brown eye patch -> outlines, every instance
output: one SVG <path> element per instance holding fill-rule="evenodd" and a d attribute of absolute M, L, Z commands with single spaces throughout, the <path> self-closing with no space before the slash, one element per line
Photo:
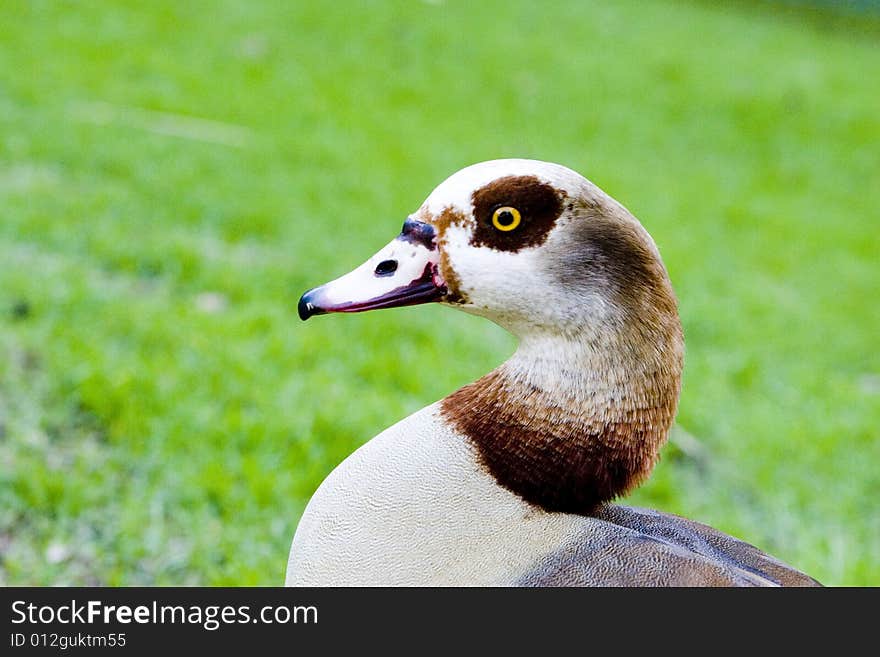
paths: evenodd
<path fill-rule="evenodd" d="M 501 251 L 516 252 L 524 248 L 538 246 L 543 243 L 562 211 L 564 193 L 534 176 L 507 176 L 495 180 L 474 192 L 472 198 L 476 227 L 471 242 L 472 246 L 486 246 Z M 520 213 L 521 222 L 514 230 L 502 231 L 493 225 L 493 214 L 500 207 L 513 207 Z"/>

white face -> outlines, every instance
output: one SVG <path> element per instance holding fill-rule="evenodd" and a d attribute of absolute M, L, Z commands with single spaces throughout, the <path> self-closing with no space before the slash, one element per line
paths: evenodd
<path fill-rule="evenodd" d="M 589 220 L 583 215 L 608 209 L 644 232 L 634 218 L 621 206 L 578 173 L 560 165 L 532 160 L 515 159 L 484 162 L 462 169 L 442 183 L 429 195 L 416 216 L 436 226 L 442 259 L 441 270 L 452 288 L 452 302 L 465 311 L 487 317 L 518 335 L 544 329 L 554 332 L 583 329 L 585 320 L 603 321 L 614 312 L 602 288 L 567 284 L 575 275 L 565 276 L 565 269 L 580 269 L 578 257 L 590 257 L 578 244 L 577 227 Z M 515 230 L 499 231 L 491 222 L 492 209 L 516 207 L 521 213 L 521 224 Z"/>
<path fill-rule="evenodd" d="M 519 335 L 544 328 L 554 331 L 579 330 L 586 321 L 608 322 L 616 308 L 608 293 L 613 283 L 598 266 L 591 268 L 591 261 L 609 257 L 599 251 L 597 239 L 616 245 L 618 227 L 659 262 L 653 242 L 637 221 L 625 209 L 579 174 L 560 165 L 532 160 L 513 159 L 483 162 L 460 170 L 438 186 L 406 223 L 400 236 L 356 270 L 305 295 L 299 307 L 302 318 L 325 312 L 351 312 L 433 301 L 440 301 L 488 318 Z"/>
<path fill-rule="evenodd" d="M 532 326 L 545 321 L 555 326 L 553 313 L 536 312 L 536 307 L 544 306 L 560 308 L 559 298 L 562 294 L 544 267 L 543 254 L 546 244 L 521 250 L 514 253 L 501 251 L 488 246 L 473 246 L 474 228 L 472 224 L 461 225 L 455 224 L 447 228 L 442 238 L 441 249 L 448 266 L 455 274 L 457 290 L 463 300 L 457 304 L 462 310 L 488 318 L 515 333 L 520 333 L 519 326 L 522 322 Z"/>

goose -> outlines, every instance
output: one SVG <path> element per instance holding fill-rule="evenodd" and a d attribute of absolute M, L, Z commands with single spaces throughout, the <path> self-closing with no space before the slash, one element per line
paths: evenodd
<path fill-rule="evenodd" d="M 501 159 L 474 164 L 456 172 L 433 190 L 418 210 L 406 218 L 401 234 L 351 273 L 304 293 L 297 308 L 302 320 L 325 313 L 356 312 L 436 302 L 491 320 L 517 337 L 516 352 L 494 371 L 391 426 L 353 452 L 324 479 L 306 506 L 292 539 L 285 583 L 290 586 L 814 586 L 819 582 L 751 545 L 704 524 L 664 512 L 613 503 L 645 480 L 654 467 L 678 409 L 684 342 L 675 293 L 652 236 L 626 208 L 574 170 L 558 164 L 529 159 Z"/>

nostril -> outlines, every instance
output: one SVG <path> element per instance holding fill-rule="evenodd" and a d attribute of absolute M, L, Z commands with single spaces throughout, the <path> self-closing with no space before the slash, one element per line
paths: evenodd
<path fill-rule="evenodd" d="M 389 276 L 393 274 L 397 270 L 398 266 L 398 262 L 395 260 L 385 260 L 378 264 L 375 270 L 375 276 Z"/>

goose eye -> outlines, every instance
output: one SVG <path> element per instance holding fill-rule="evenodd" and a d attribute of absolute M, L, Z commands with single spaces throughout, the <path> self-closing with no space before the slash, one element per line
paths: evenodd
<path fill-rule="evenodd" d="M 495 228 L 501 231 L 507 232 L 515 229 L 521 224 L 521 216 L 519 211 L 515 208 L 508 206 L 504 206 L 496 209 L 493 214 L 492 218 L 492 222 Z"/>

